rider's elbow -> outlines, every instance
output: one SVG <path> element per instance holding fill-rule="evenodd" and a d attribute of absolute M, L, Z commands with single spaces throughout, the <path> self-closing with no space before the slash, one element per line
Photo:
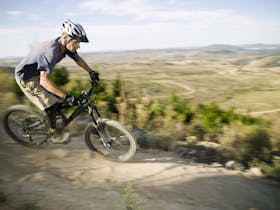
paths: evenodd
<path fill-rule="evenodd" d="M 46 79 L 41 76 L 40 79 L 40 85 L 44 87 L 46 83 Z"/>
<path fill-rule="evenodd" d="M 49 80 L 48 73 L 44 71 L 41 71 L 40 74 L 40 85 L 45 86 L 48 82 Z"/>

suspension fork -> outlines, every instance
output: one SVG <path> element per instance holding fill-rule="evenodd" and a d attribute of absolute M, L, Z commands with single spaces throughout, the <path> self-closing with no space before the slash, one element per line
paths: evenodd
<path fill-rule="evenodd" d="M 97 128 L 101 125 L 99 120 L 95 120 L 97 119 L 101 119 L 101 116 L 96 106 L 94 105 L 89 107 L 88 106 L 88 111 L 91 117 L 96 128 Z M 94 116 L 96 115 L 96 117 Z M 94 114 L 95 112 L 95 115 Z"/>
<path fill-rule="evenodd" d="M 91 108 L 90 106 L 89 113 L 92 119 L 97 132 L 103 145 L 106 149 L 110 149 L 111 145 L 107 140 L 107 139 L 104 134 L 104 126 L 101 119 L 101 116 L 96 106 L 92 106 Z M 98 120 L 97 121 L 94 115 L 94 111 L 96 113 L 97 119 L 100 119 Z"/>

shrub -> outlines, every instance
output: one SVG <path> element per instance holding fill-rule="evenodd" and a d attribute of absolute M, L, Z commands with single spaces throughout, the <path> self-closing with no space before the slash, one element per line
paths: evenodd
<path fill-rule="evenodd" d="M 77 96 L 80 95 L 82 90 L 85 90 L 88 85 L 88 82 L 87 84 L 83 83 L 82 83 L 81 79 L 77 79 L 73 81 L 71 86 L 70 89 L 70 94 L 73 95 Z"/>
<path fill-rule="evenodd" d="M 17 98 L 21 100 L 24 95 L 24 94 L 18 85 L 16 81 L 15 79 L 12 86 L 14 87 L 12 87 L 13 91 Z"/>
<path fill-rule="evenodd" d="M 196 136 L 198 140 L 203 140 L 203 139 L 207 133 L 208 132 L 204 129 L 203 125 L 202 125 L 199 123 L 195 123 L 191 125 L 191 127 L 187 130 L 189 130 L 189 134 L 193 136 Z"/>
<path fill-rule="evenodd" d="M 227 116 L 218 106 L 216 103 L 210 103 L 212 104 L 202 105 L 201 108 L 202 108 L 201 113 L 201 120 L 203 125 L 205 129 L 209 131 L 213 131 L 217 132 L 221 127 L 222 124 L 224 123 L 228 123 L 231 121 L 225 117 L 227 117 Z"/>
<path fill-rule="evenodd" d="M 0 203 L 3 203 L 7 201 L 7 197 L 4 193 L 0 192 Z"/>
<path fill-rule="evenodd" d="M 158 148 L 165 151 L 170 151 L 174 150 L 175 146 L 175 144 L 174 146 L 175 142 L 173 138 L 169 136 L 157 136 L 157 138 L 156 142 L 157 148 Z"/>
<path fill-rule="evenodd" d="M 279 181 L 280 181 L 280 156 L 274 156 L 272 162 L 272 166 L 268 168 L 270 169 L 268 170 L 264 169 L 265 171 L 268 175 L 269 176 Z"/>
<path fill-rule="evenodd" d="M 267 176 L 272 178 L 278 181 L 280 181 L 280 156 L 274 156 L 273 155 L 271 164 L 254 159 L 250 165 L 250 167 L 257 167 L 261 168 L 262 172 L 263 170 Z"/>
<path fill-rule="evenodd" d="M 255 159 L 262 161 L 269 161 L 270 157 L 270 153 L 271 147 L 270 137 L 267 129 L 257 125 L 245 125 L 239 122 L 228 128 L 224 135 L 221 139 L 221 143 L 226 146 L 227 146 L 230 151 L 235 155 L 237 159 L 247 166 Z"/>
<path fill-rule="evenodd" d="M 174 118 L 182 122 L 183 122 L 187 123 L 191 121 L 194 115 L 194 114 L 191 110 L 188 102 L 183 98 L 179 97 L 175 94 L 174 93 L 168 98 L 167 102 L 167 106 L 171 106 L 173 111 L 175 112 L 175 115 L 172 117 Z"/>
<path fill-rule="evenodd" d="M 238 120 L 242 122 L 244 124 L 248 125 L 263 124 L 264 126 L 265 122 L 262 119 L 250 116 L 251 115 L 237 115 Z"/>
<path fill-rule="evenodd" d="M 18 210 L 40 210 L 40 207 L 36 204 L 32 202 L 27 202 L 25 203 L 21 206 L 16 209 Z"/>
<path fill-rule="evenodd" d="M 131 185 L 128 185 L 124 188 L 123 197 L 125 201 L 125 210 L 142 210 L 142 209 L 138 201 L 138 197 L 136 193 L 134 191 Z"/>
<path fill-rule="evenodd" d="M 69 74 L 67 69 L 65 68 L 67 67 L 55 67 L 53 70 L 52 74 L 51 75 L 51 80 L 58 86 L 62 86 L 66 85 L 69 81 Z"/>
<path fill-rule="evenodd" d="M 253 158 L 259 158 L 257 159 L 262 160 L 266 161 L 269 160 L 269 152 L 271 149 L 270 139 L 269 135 L 267 131 L 261 128 L 252 128 L 248 133 L 241 143 L 241 154 L 242 158 L 245 163 L 249 162 L 253 160 Z"/>
<path fill-rule="evenodd" d="M 121 96 L 121 80 L 120 75 L 117 75 L 115 79 L 111 82 L 111 86 L 112 88 L 111 93 L 108 94 L 108 99 L 107 97 L 108 103 L 108 107 L 109 111 L 115 114 L 119 114 L 118 109 L 116 105 L 117 101 L 117 98 Z"/>
<path fill-rule="evenodd" d="M 121 78 L 119 74 L 118 74 L 114 80 L 112 82 L 112 96 L 115 97 L 120 97 L 121 95 Z"/>
<path fill-rule="evenodd" d="M 151 102 L 149 106 L 149 120 L 152 120 L 164 115 L 164 108 L 163 104 L 159 101 L 158 100 L 155 100 L 151 101 Z"/>

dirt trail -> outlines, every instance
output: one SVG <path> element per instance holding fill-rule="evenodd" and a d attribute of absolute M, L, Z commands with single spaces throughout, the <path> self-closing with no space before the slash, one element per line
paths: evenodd
<path fill-rule="evenodd" d="M 178 82 L 166 80 L 159 80 L 157 81 L 153 81 L 151 82 L 162 83 L 166 83 L 174 85 L 179 87 L 185 90 L 186 92 L 181 95 L 187 95 L 192 94 L 196 91 L 194 89 L 184 84 Z"/>
<path fill-rule="evenodd" d="M 138 196 L 144 210 L 216 210 L 220 209 L 239 210 L 255 209 L 262 210 L 279 210 L 280 191 L 278 184 L 267 180 L 256 180 L 243 177 L 236 172 L 227 170 L 219 166 L 194 163 L 189 160 L 181 159 L 174 153 L 154 151 L 138 151 L 133 161 L 126 163 L 117 163 L 104 160 L 94 156 L 86 147 L 80 138 L 75 139 L 68 145 L 52 145 L 45 149 L 32 149 L 23 147 L 2 136 L 0 143 L 0 190 L 7 198 L 7 202 L 0 202 L 0 209 L 15 209 L 24 203 L 36 203 L 41 209 L 78 210 L 124 210 L 124 202 L 122 195 L 123 189 L 127 184 L 131 184 Z"/>
<path fill-rule="evenodd" d="M 267 110 L 254 112 L 250 112 L 251 115 L 258 115 L 267 114 L 271 113 L 280 112 L 280 109 L 275 109 L 271 110 Z"/>
<path fill-rule="evenodd" d="M 172 81 L 164 80 L 154 80 L 150 82 L 157 83 L 161 83 L 159 84 L 165 83 L 175 85 L 173 86 L 178 86 L 180 88 L 184 89 L 185 92 L 181 94 L 178 95 L 184 96 L 189 95 L 194 93 L 195 91 L 194 89 L 188 86 L 181 83 Z M 141 97 L 141 99 L 147 99 L 151 100 L 152 99 L 163 99 L 168 97 L 170 95 L 160 95 L 156 96 L 147 96 Z M 137 101 L 139 98 L 130 98 L 127 100 L 133 101 Z"/>

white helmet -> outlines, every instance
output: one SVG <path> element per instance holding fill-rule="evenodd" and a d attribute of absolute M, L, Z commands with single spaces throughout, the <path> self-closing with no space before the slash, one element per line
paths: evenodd
<path fill-rule="evenodd" d="M 63 23 L 61 27 L 62 33 L 65 33 L 71 37 L 71 38 L 79 40 L 81 42 L 89 42 L 89 40 L 87 38 L 85 31 L 81 25 L 77 23 L 73 22 L 69 19 Z"/>

